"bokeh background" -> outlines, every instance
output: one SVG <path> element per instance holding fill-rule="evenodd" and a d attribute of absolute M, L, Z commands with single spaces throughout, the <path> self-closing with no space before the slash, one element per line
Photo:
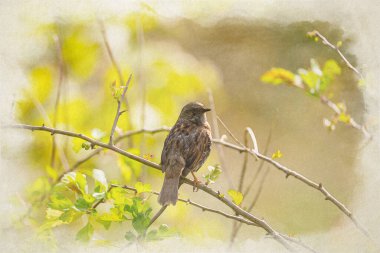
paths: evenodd
<path fill-rule="evenodd" d="M 280 3 L 274 4 L 225 1 L 217 5 L 211 2 L 199 2 L 195 4 L 145 2 L 80 5 L 74 11 L 68 3 L 24 3 L 20 5 L 1 3 L 4 34 L 10 35 L 2 43 L 2 89 L 4 109 L 1 113 L 2 124 L 17 122 L 40 125 L 55 116 L 55 103 L 59 80 L 59 61 L 54 37 L 59 36 L 64 67 L 64 77 L 56 127 L 75 131 L 106 140 L 112 124 L 116 103 L 112 96 L 112 82 L 121 83 L 107 54 L 98 20 L 102 20 L 109 44 L 126 80 L 129 74 L 134 74 L 128 94 L 128 112 L 121 117 L 119 124 L 120 131 L 143 128 L 150 129 L 173 125 L 182 107 L 186 102 L 197 100 L 209 106 L 208 91 L 213 93 L 217 113 L 237 137 L 242 140 L 244 128 L 249 125 L 255 132 L 260 149 L 264 149 L 268 134 L 272 135 L 268 150 L 269 156 L 278 150 L 284 155 L 278 161 L 318 182 L 323 182 L 327 189 L 352 210 L 376 238 L 378 217 L 373 215 L 378 204 L 375 185 L 379 174 L 374 169 L 378 158 L 377 139 L 378 112 L 375 80 L 376 59 L 370 30 L 373 20 L 354 19 L 361 12 L 367 19 L 371 11 L 361 9 L 352 2 L 350 6 L 309 3 Z M 28 189 L 46 175 L 46 165 L 50 163 L 51 139 L 47 133 L 2 130 L 1 165 L 3 194 L 1 198 L 3 248 L 13 252 L 25 251 L 78 250 L 88 247 L 98 251 L 109 250 L 173 250 L 170 245 L 181 245 L 185 250 L 215 251 L 228 249 L 232 221 L 180 204 L 170 209 L 158 220 L 179 232 L 181 236 L 142 246 L 127 246 L 124 237 L 128 224 L 115 225 L 108 231 L 98 228 L 89 246 L 75 241 L 75 234 L 86 222 L 85 218 L 74 223 L 55 228 L 52 237 L 42 238 L 37 235 L 36 229 L 46 216 L 42 207 L 33 208 L 33 218 L 18 224 L 17 219 L 28 209 L 31 194 Z M 314 190 L 266 165 L 263 170 L 270 170 L 253 213 L 264 218 L 278 230 L 299 237 L 317 249 L 329 252 L 375 252 L 376 246 L 362 235 L 346 217 Z M 309 68 L 311 58 L 322 64 L 332 58 L 342 67 L 342 74 L 335 79 L 329 91 L 334 101 L 344 101 L 352 117 L 368 126 L 375 138 L 367 145 L 362 133 L 341 123 L 333 133 L 323 126 L 323 118 L 330 117 L 331 113 L 319 100 L 291 87 L 266 84 L 259 80 L 262 74 L 273 67 L 281 67 L 295 72 L 300 68 Z M 137 181 L 152 184 L 153 190 L 159 190 L 162 182 L 162 173 L 128 161 L 114 154 L 107 152 L 82 165 L 84 169 L 103 169 L 108 179 L 132 185 Z M 158 162 L 166 133 L 142 135 L 122 143 L 121 147 Z M 243 226 L 234 245 L 234 250 L 247 251 L 257 248 L 263 251 L 282 250 L 258 229 Z M 222 175 L 212 187 L 224 192 L 237 187 L 244 156 L 236 152 L 224 149 L 226 163 Z M 306 33 L 316 29 L 333 42 L 342 41 L 342 51 L 355 66 L 359 65 L 367 77 L 365 86 L 359 87 L 357 78 L 344 64 L 335 52 L 307 37 Z M 90 152 L 80 148 L 82 143 L 63 137 L 56 137 L 58 144 L 64 149 L 70 165 Z M 180 196 L 226 211 L 224 206 L 198 192 L 193 194 L 191 187 L 184 186 Z M 207 166 L 220 163 L 215 146 L 212 154 L 198 174 L 207 174 Z M 248 165 L 247 182 L 254 176 L 259 164 L 250 158 Z M 256 184 L 243 201 L 243 207 L 248 205 L 258 189 Z M 154 211 L 159 210 L 153 195 L 150 200 Z M 329 15 L 332 9 L 340 10 L 336 16 Z M 64 170 L 57 159 L 57 171 Z M 226 133 L 220 125 L 221 134 Z"/>

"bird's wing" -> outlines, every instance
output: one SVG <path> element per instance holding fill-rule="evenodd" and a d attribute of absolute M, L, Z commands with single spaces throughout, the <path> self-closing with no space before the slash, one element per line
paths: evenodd
<path fill-rule="evenodd" d="M 211 138 L 209 133 L 210 132 L 205 129 L 201 131 L 196 131 L 196 136 L 192 137 L 194 138 L 189 138 L 193 143 L 190 144 L 189 147 L 190 150 L 187 151 L 185 156 L 186 166 L 185 165 L 186 171 L 185 170 L 183 174 L 185 176 L 192 170 L 197 170 L 201 167 L 208 156 L 210 152 L 211 144 Z"/>

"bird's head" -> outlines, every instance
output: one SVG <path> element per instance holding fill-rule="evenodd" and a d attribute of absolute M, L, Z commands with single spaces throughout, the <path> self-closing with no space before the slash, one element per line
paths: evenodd
<path fill-rule="evenodd" d="M 207 121 L 206 117 L 205 112 L 207 112 L 211 110 L 212 109 L 207 108 L 202 104 L 198 102 L 190 102 L 184 106 L 180 114 L 179 118 L 181 119 L 188 120 L 194 123 L 199 124 L 203 124 Z"/>

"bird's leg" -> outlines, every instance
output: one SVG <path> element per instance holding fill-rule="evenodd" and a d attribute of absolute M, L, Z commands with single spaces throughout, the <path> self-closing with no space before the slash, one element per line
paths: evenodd
<path fill-rule="evenodd" d="M 193 192 L 199 191 L 198 190 L 198 185 L 202 183 L 195 175 L 193 171 L 191 171 L 191 173 L 194 178 Z"/>

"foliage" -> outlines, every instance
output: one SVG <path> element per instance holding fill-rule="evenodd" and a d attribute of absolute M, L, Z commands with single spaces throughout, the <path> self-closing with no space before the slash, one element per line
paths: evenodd
<path fill-rule="evenodd" d="M 232 198 L 232 200 L 236 205 L 240 205 L 243 199 L 243 194 L 240 192 L 232 189 L 228 191 L 228 195 Z"/>
<path fill-rule="evenodd" d="M 347 112 L 346 106 L 343 102 L 335 104 L 327 98 L 332 96 L 332 92 L 328 92 L 337 76 L 341 74 L 341 68 L 335 60 L 330 59 L 325 62 L 322 69 L 319 64 L 315 59 L 310 59 L 310 69 L 299 68 L 297 74 L 282 68 L 274 68 L 264 73 L 261 77 L 262 82 L 274 85 L 286 84 L 287 85 L 302 89 L 309 95 L 320 98 L 323 101 L 327 101 L 333 103 L 328 106 L 336 108 L 335 113 L 330 119 L 324 119 L 323 122 L 324 126 L 331 130 L 335 130 L 335 126 L 339 122 L 346 124 L 351 124 L 351 116 Z M 276 157 L 280 159 L 281 155 Z"/>
<path fill-rule="evenodd" d="M 219 165 L 214 165 L 216 166 L 208 166 L 208 169 L 209 173 L 203 176 L 206 180 L 206 185 L 210 184 L 215 183 L 215 182 L 219 177 L 222 172 L 222 171 Z"/>

